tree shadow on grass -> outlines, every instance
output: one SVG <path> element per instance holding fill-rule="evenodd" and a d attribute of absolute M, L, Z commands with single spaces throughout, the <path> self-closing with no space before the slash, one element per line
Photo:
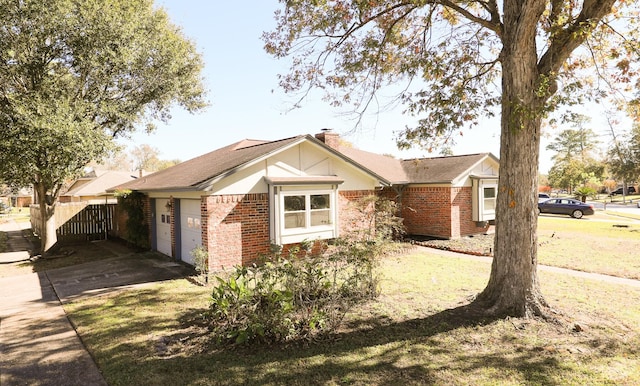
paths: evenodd
<path fill-rule="evenodd" d="M 385 317 L 377 317 L 350 323 L 347 331 L 332 335 L 328 341 L 304 344 L 270 345 L 254 344 L 224 348 L 216 347 L 203 330 L 198 338 L 200 344 L 209 339 L 210 347 L 208 351 L 183 357 L 179 355 L 157 359 L 163 362 L 162 366 L 177 371 L 190 370 L 179 375 L 186 383 L 205 384 L 292 384 L 430 384 L 443 382 L 442 373 L 464 373 L 486 368 L 489 372 L 507 370 L 518 374 L 519 378 L 530 384 L 555 384 L 551 375 L 562 367 L 554 357 L 545 356 L 535 351 L 506 352 L 501 350 L 490 351 L 482 350 L 461 352 L 459 346 L 448 344 L 438 335 L 462 328 L 474 328 L 489 324 L 497 320 L 484 318 L 473 304 L 442 311 L 428 317 L 400 322 L 394 322 Z M 181 316 L 181 323 L 190 323 L 198 319 L 202 323 L 202 313 L 195 312 Z M 433 363 L 427 358 L 434 358 Z"/>

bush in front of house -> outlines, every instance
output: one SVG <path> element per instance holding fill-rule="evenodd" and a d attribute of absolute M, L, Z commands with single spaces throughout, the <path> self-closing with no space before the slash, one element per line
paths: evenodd
<path fill-rule="evenodd" d="M 354 233 L 335 240 L 325 248 L 319 248 L 325 252 L 321 255 L 309 255 L 312 245 L 308 243 L 302 243 L 283 254 L 282 248 L 273 248 L 271 255 L 266 257 L 263 264 L 250 267 L 237 267 L 225 278 L 217 277 L 212 293 L 212 303 L 208 314 L 210 329 L 220 342 L 240 344 L 255 341 L 269 343 L 299 340 L 310 340 L 319 339 L 335 331 L 340 325 L 345 315 L 353 306 L 377 297 L 379 280 L 376 270 L 378 256 L 385 253 L 392 238 L 401 232 L 401 223 L 395 219 L 395 208 L 387 206 L 370 222 L 375 223 L 375 231 Z M 367 198 L 360 203 L 364 207 L 372 207 L 373 201 Z M 370 216 L 372 211 L 363 211 L 363 216 Z"/>
<path fill-rule="evenodd" d="M 278 253 L 263 264 L 250 267 L 238 267 L 226 278 L 216 277 L 217 282 L 212 291 L 212 301 L 209 313 L 210 330 L 223 343 L 242 343 L 257 341 L 268 343 L 298 340 L 311 340 L 319 338 L 333 331 L 339 326 L 349 308 L 360 302 L 377 296 L 378 279 L 373 270 L 375 257 L 364 245 L 347 245 L 346 241 L 340 241 L 329 255 L 298 258 L 299 248 L 292 249 L 286 257 Z"/>

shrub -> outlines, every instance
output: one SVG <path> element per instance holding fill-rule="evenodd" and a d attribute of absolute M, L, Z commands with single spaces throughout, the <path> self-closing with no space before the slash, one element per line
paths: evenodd
<path fill-rule="evenodd" d="M 190 253 L 193 258 L 195 269 L 200 275 L 204 277 L 205 281 L 208 282 L 208 274 L 209 270 L 208 259 L 208 251 L 204 246 L 200 245 L 190 251 Z"/>
<path fill-rule="evenodd" d="M 594 197 L 597 195 L 597 191 L 591 187 L 585 186 L 583 186 L 576 189 L 575 189 L 574 193 L 577 199 L 579 199 L 583 202 L 586 202 L 587 197 Z"/>
<path fill-rule="evenodd" d="M 134 245 L 143 249 L 147 249 L 150 247 L 149 240 L 149 228 L 144 214 L 145 196 L 143 193 L 133 191 L 120 191 L 116 193 L 120 207 L 125 210 L 128 216 L 126 222 L 126 239 Z"/>
<path fill-rule="evenodd" d="M 246 343 L 251 341 L 274 342 L 318 339 L 333 331 L 339 326 L 349 308 L 360 302 L 377 296 L 378 280 L 374 273 L 374 256 L 365 245 L 353 245 L 343 241 L 338 241 L 328 256 L 316 256 L 297 258 L 298 250 L 290 250 L 288 256 L 283 256 L 278 253 L 262 265 L 249 267 L 236 267 L 228 278 L 216 277 L 217 284 L 212 290 L 212 301 L 209 314 L 212 333 L 222 342 Z"/>
<path fill-rule="evenodd" d="M 340 325 L 345 315 L 353 306 L 378 296 L 377 257 L 388 252 L 391 239 L 401 237 L 404 232 L 401 219 L 396 217 L 397 209 L 392 201 L 371 196 L 366 197 L 355 204 L 359 214 L 352 221 L 368 226 L 355 228 L 353 232 L 319 249 L 326 252 L 321 256 L 310 255 L 314 243 L 306 241 L 285 250 L 280 245 L 272 245 L 270 256 L 263 256 L 263 264 L 250 267 L 236 267 L 227 278 L 216 277 L 209 314 L 210 330 L 221 342 L 244 343 L 253 341 L 272 342 L 319 339 L 335 331 Z"/>

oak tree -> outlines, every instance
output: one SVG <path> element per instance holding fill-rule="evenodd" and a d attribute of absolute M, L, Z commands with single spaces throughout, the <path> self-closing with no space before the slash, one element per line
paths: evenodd
<path fill-rule="evenodd" d="M 283 8 L 275 12 L 277 26 L 263 35 L 266 51 L 280 58 L 292 58 L 291 70 L 281 77 L 281 86 L 288 92 L 299 93 L 302 100 L 311 90 L 321 89 L 330 103 L 361 114 L 379 101 L 380 92 L 390 85 L 407 113 L 419 119 L 416 124 L 397 133 L 399 145 L 431 147 L 438 142 L 450 143 L 453 134 L 466 127 L 476 125 L 484 115 L 491 115 L 499 109 L 501 127 L 499 192 L 497 198 L 494 258 L 488 284 L 473 302 L 488 315 L 549 316 L 549 307 L 541 293 L 537 272 L 537 188 L 541 125 L 547 115 L 561 106 L 575 106 L 605 95 L 591 75 L 598 72 L 584 70 L 592 63 L 607 74 L 617 74 L 620 82 L 631 82 L 638 48 L 634 35 L 636 2 L 620 0 L 503 0 L 281 0 Z"/>
<path fill-rule="evenodd" d="M 201 75 L 202 61 L 193 43 L 186 38 L 178 27 L 172 24 L 163 9 L 154 8 L 152 0 L 92 0 L 82 1 L 60 0 L 43 1 L 25 0 L 0 0 L 0 135 L 0 178 L 19 186 L 33 184 L 42 213 L 41 252 L 49 250 L 56 242 L 54 211 L 58 196 L 65 181 L 79 174 L 88 162 L 102 159 L 112 148 L 114 139 L 145 125 L 147 130 L 153 130 L 152 122 L 157 119 L 167 121 L 172 106 L 179 105 L 192 112 L 206 106 Z"/>

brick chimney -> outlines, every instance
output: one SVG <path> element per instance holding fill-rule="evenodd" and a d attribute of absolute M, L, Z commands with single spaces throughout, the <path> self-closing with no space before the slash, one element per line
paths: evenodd
<path fill-rule="evenodd" d="M 315 135 L 315 138 L 321 141 L 330 147 L 337 150 L 340 145 L 340 135 L 332 131 L 332 129 L 326 128 L 321 130 L 321 132 Z"/>

